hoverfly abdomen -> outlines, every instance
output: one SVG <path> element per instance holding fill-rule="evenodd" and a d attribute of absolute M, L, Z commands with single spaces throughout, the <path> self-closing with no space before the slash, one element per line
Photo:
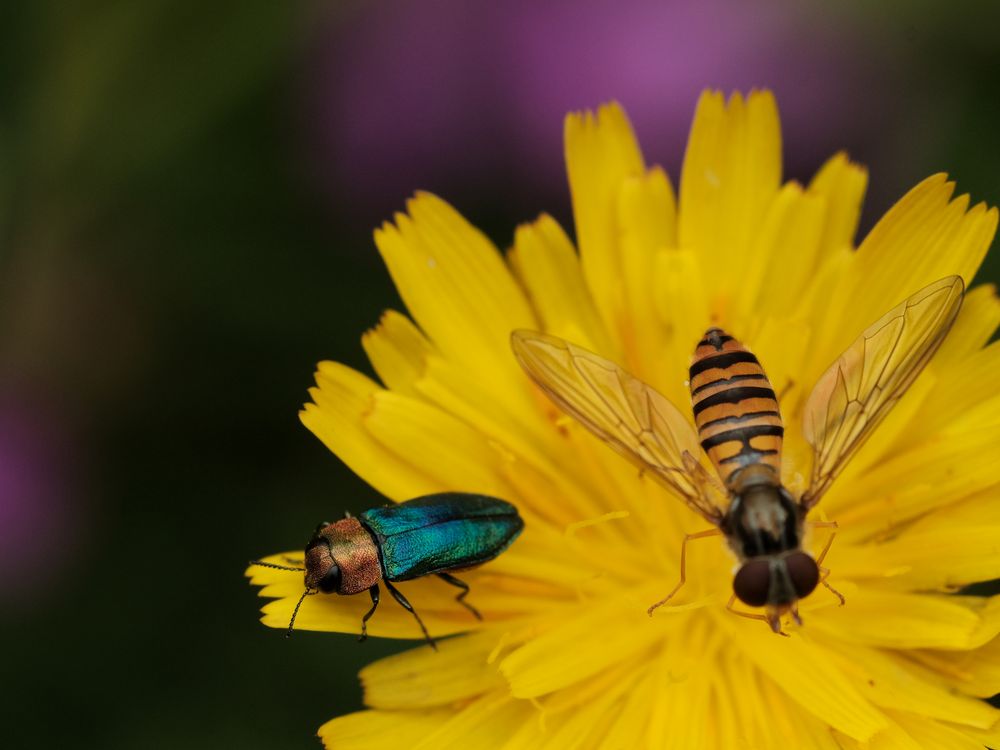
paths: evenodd
<path fill-rule="evenodd" d="M 717 327 L 708 330 L 697 346 L 689 372 L 694 415 L 702 447 L 728 487 L 738 470 L 754 464 L 764 464 L 772 468 L 776 476 L 780 475 L 782 441 L 784 429 L 775 393 L 757 358 L 738 341 Z"/>

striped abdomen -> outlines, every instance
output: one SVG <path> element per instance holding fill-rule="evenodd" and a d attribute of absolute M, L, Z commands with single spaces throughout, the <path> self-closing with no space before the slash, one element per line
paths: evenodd
<path fill-rule="evenodd" d="M 716 467 L 721 478 L 728 486 L 737 470 L 753 464 L 765 464 L 773 468 L 779 477 L 780 471 L 783 426 L 775 394 L 757 358 L 740 343 L 720 329 L 714 328 L 708 330 L 696 349 L 690 369 L 690 385 L 694 415 L 703 448 Z"/>

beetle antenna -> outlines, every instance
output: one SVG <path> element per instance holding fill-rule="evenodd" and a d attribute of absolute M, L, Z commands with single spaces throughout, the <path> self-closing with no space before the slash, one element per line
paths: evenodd
<path fill-rule="evenodd" d="M 271 568 L 281 570 L 290 571 L 305 572 L 306 568 L 287 566 L 256 560 L 252 560 L 247 564 L 258 566 Z"/>
<path fill-rule="evenodd" d="M 293 631 L 294 623 L 301 605 L 306 596 L 316 593 L 316 592 L 308 588 L 306 588 L 303 594 L 299 599 L 293 611 L 286 634 L 286 638 L 290 637 Z"/>

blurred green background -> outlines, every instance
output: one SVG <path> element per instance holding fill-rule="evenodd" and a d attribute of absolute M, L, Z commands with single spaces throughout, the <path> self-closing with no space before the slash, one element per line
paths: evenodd
<path fill-rule="evenodd" d="M 649 160 L 666 164 L 675 177 L 699 89 L 774 87 L 784 116 L 788 176 L 804 180 L 839 147 L 873 168 L 864 229 L 907 189 L 929 173 L 946 169 L 974 199 L 1000 204 L 998 7 L 966 3 L 961 14 L 935 3 L 842 4 L 836 12 L 806 3 L 670 2 L 354 3 L 146 1 L 6 4 L 0 10 L 0 590 L 5 747 L 160 748 L 310 748 L 322 721 L 360 707 L 359 667 L 406 645 L 303 632 L 288 640 L 257 622 L 259 601 L 241 576 L 248 558 L 303 544 L 317 521 L 382 502 L 300 425 L 296 415 L 319 359 L 337 359 L 367 371 L 358 338 L 397 299 L 371 241 L 371 230 L 418 188 L 439 192 L 505 247 L 516 224 L 547 210 L 571 227 L 561 161 L 562 112 L 618 97 L 629 111 Z M 995 254 L 981 280 L 999 278 Z"/>

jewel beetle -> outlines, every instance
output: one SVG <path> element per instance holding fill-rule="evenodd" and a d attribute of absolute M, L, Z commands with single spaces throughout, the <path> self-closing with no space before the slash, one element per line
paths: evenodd
<path fill-rule="evenodd" d="M 373 605 L 362 618 L 361 641 L 367 638 L 367 623 L 380 603 L 380 582 L 399 604 L 413 615 L 428 643 L 436 649 L 435 643 L 414 608 L 393 583 L 433 575 L 462 590 L 455 599 L 480 620 L 482 615 L 464 599 L 469 592 L 469 585 L 454 576 L 450 572 L 471 568 L 494 559 L 509 547 L 522 531 L 524 523 L 514 505 L 500 499 L 478 494 L 449 492 L 420 497 L 393 505 L 375 508 L 331 523 L 320 523 L 305 548 L 304 567 L 289 567 L 261 561 L 251 561 L 252 565 L 304 572 L 305 589 L 293 612 L 287 634 L 291 634 L 299 608 L 306 596 L 320 593 L 350 595 L 368 591 Z"/>

